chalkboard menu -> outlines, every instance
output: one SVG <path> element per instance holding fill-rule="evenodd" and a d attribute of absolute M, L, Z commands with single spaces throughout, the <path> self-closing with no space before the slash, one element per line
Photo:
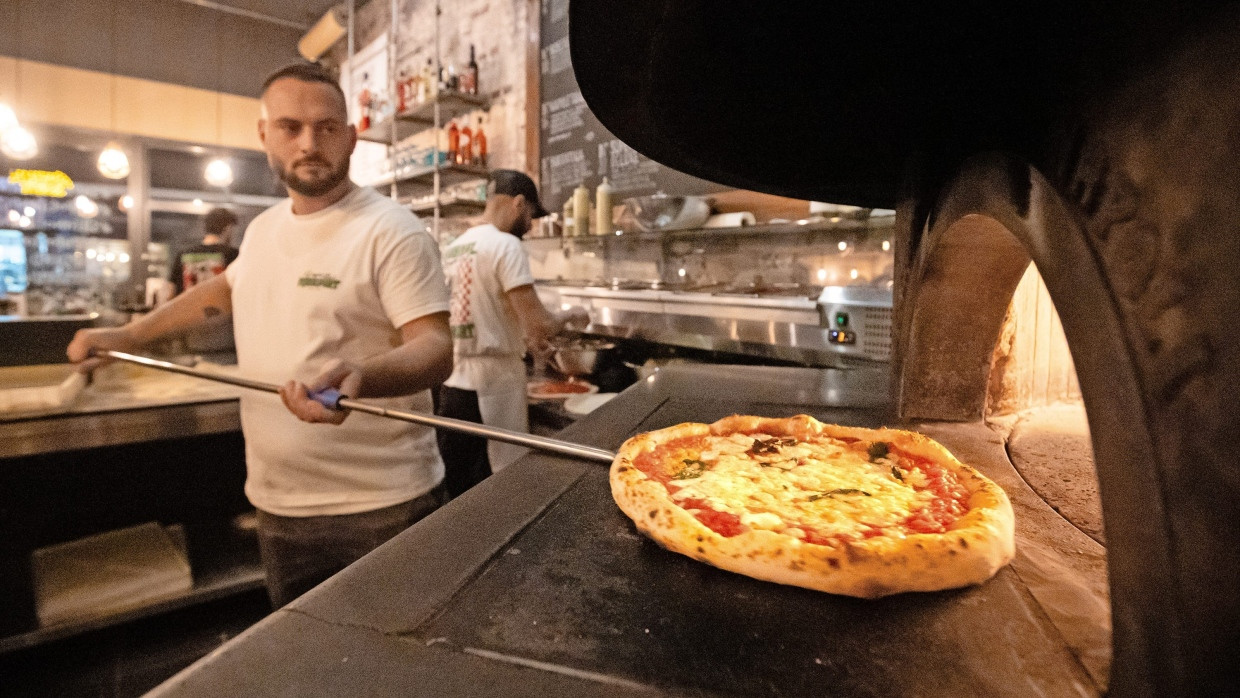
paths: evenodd
<path fill-rule="evenodd" d="M 545 206 L 552 211 L 560 209 L 578 185 L 584 183 L 594 197 L 595 188 L 605 175 L 613 188 L 613 201 L 618 204 L 628 197 L 652 194 L 660 191 L 670 195 L 702 194 L 730 189 L 668 168 L 636 152 L 605 129 L 584 102 L 570 62 L 568 27 L 568 0 L 542 0 L 541 5 L 541 56 L 540 195 Z"/>

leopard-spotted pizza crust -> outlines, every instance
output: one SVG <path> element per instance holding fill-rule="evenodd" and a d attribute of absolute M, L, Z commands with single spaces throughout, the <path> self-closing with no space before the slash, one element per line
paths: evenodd
<path fill-rule="evenodd" d="M 1014 517 L 1008 498 L 999 486 L 953 456 L 946 448 L 924 435 L 902 430 L 855 428 L 824 424 L 807 415 L 783 419 L 734 415 L 712 424 L 686 423 L 636 436 L 623 443 L 610 470 L 611 493 L 622 511 L 633 520 L 638 529 L 668 549 L 717 567 L 760 579 L 861 598 L 875 598 L 908 591 L 931 591 L 982 583 L 1010 561 L 1014 554 Z M 911 454 L 925 457 L 954 472 L 969 493 L 969 510 L 944 533 L 911 533 L 902 538 L 878 537 L 844 543 L 839 547 L 808 543 L 788 534 L 752 529 L 727 538 L 709 528 L 673 501 L 665 485 L 649 478 L 633 464 L 639 455 L 680 437 L 712 434 L 717 435 L 759 431 L 769 435 L 805 438 L 820 435 L 889 442 Z"/>

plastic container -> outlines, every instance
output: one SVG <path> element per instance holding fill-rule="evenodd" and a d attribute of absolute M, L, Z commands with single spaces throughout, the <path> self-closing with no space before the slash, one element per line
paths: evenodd
<path fill-rule="evenodd" d="M 606 176 L 596 188 L 595 197 L 596 217 L 594 228 L 594 235 L 606 235 L 613 232 L 612 218 L 613 210 L 613 203 L 612 199 L 613 189 Z"/>
<path fill-rule="evenodd" d="M 589 234 L 590 205 L 589 192 L 584 184 L 580 184 L 574 191 L 572 199 L 573 203 L 574 236 L 585 236 Z"/>

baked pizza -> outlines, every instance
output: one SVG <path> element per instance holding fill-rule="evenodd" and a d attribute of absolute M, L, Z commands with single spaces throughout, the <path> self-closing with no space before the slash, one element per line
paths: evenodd
<path fill-rule="evenodd" d="M 1014 557 L 1014 516 L 1004 490 L 926 436 L 909 431 L 835 426 L 804 415 L 785 419 L 733 416 L 711 424 L 687 423 L 635 436 L 622 445 L 610 470 L 610 485 L 616 502 L 638 529 L 666 548 L 720 568 L 764 580 L 868 599 L 908 591 L 931 591 L 982 583 Z"/>

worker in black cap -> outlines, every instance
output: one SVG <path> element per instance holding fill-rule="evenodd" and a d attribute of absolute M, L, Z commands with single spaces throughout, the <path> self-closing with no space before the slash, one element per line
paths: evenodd
<path fill-rule="evenodd" d="M 516 170 L 496 170 L 491 172 L 483 223 L 469 229 L 443 251 L 444 272 L 451 288 L 451 329 L 454 341 L 454 371 L 441 388 L 438 411 L 440 415 L 528 433 L 524 353 L 544 357 L 549 353 L 550 339 L 569 323 L 588 324 L 588 316 L 580 309 L 558 314 L 549 313 L 537 297 L 527 255 L 520 242 L 536 218 L 546 215 L 533 180 Z M 451 496 L 457 496 L 525 453 L 521 447 L 440 429 L 437 437 L 446 468 L 446 484 Z"/>

